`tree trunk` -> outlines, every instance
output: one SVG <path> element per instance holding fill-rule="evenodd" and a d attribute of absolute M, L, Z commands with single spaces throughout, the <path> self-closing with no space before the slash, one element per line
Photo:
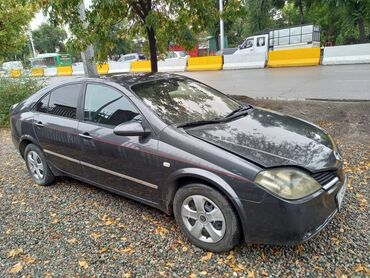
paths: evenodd
<path fill-rule="evenodd" d="M 85 76 L 90 77 L 98 77 L 98 73 L 96 67 L 94 56 L 94 49 L 92 45 L 91 45 L 83 52 L 81 52 L 81 56 L 83 64 L 84 72 L 85 72 Z"/>
<path fill-rule="evenodd" d="M 365 43 L 366 41 L 366 36 L 364 22 L 363 17 L 361 17 L 358 19 L 358 23 L 360 38 L 360 43 Z"/>
<path fill-rule="evenodd" d="M 83 52 L 81 52 L 81 58 L 82 58 L 85 75 L 85 76 L 92 77 L 98 77 L 98 73 L 96 68 L 94 56 L 94 49 L 92 45 L 91 45 L 87 47 L 87 49 Z M 84 1 L 82 1 L 79 7 L 79 13 L 81 21 L 83 21 L 84 28 L 87 29 L 88 25 L 86 21 L 86 18 Z"/>
<path fill-rule="evenodd" d="M 299 5 L 300 19 L 300 23 L 303 24 L 304 20 L 304 12 L 303 1 L 301 0 L 299 0 Z"/>
<path fill-rule="evenodd" d="M 153 73 L 158 72 L 157 50 L 157 49 L 155 33 L 154 29 L 152 27 L 148 27 L 146 28 L 148 37 L 150 54 L 151 68 L 151 72 Z"/>

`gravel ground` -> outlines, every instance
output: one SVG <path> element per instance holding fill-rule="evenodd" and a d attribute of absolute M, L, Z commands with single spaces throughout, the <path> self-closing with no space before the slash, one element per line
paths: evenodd
<path fill-rule="evenodd" d="M 310 241 L 298 246 L 287 247 L 241 244 L 230 252 L 222 254 L 208 253 L 190 244 L 180 232 L 172 217 L 152 208 L 71 179 L 61 179 L 52 187 L 42 187 L 35 185 L 28 176 L 24 162 L 13 147 L 8 129 L 0 129 L 0 277 L 163 277 L 323 277 L 370 277 L 369 240 L 369 208 L 370 126 L 370 103 L 285 102 L 281 101 L 259 101 L 257 105 L 271 108 L 310 120 L 324 127 L 334 136 L 341 148 L 345 159 L 345 168 L 350 177 L 350 182 L 344 202 L 344 208 L 320 234 Z"/>

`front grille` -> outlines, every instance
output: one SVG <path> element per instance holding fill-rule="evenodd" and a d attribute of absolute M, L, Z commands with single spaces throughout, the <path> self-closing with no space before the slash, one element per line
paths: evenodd
<path fill-rule="evenodd" d="M 325 186 L 327 184 L 335 178 L 337 178 L 341 181 L 343 182 L 344 180 L 344 172 L 342 167 L 336 170 L 326 171 L 325 171 L 312 174 L 312 176 L 321 186 Z"/>
<path fill-rule="evenodd" d="M 336 173 L 336 171 L 324 171 L 326 172 L 321 172 L 313 174 L 312 175 L 313 178 L 322 186 L 326 185 L 328 183 L 334 179 L 334 178 L 338 177 Z"/>

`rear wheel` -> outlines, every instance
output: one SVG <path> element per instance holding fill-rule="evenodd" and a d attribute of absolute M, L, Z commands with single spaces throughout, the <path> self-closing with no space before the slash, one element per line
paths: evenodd
<path fill-rule="evenodd" d="M 201 184 L 190 184 L 179 189 L 176 194 L 174 200 L 174 210 L 175 218 L 182 231 L 189 239 L 192 243 L 201 248 L 215 252 L 221 252 L 228 251 L 240 242 L 240 229 L 238 219 L 228 200 L 224 196 L 214 189 L 208 186 Z"/>
<path fill-rule="evenodd" d="M 56 179 L 47 164 L 45 157 L 40 148 L 33 144 L 30 144 L 26 147 L 24 155 L 28 171 L 32 178 L 34 182 L 40 185 L 46 186 L 50 185 Z"/>

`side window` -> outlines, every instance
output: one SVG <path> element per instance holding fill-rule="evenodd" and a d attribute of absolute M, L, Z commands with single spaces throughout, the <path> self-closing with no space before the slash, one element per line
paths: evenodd
<path fill-rule="evenodd" d="M 73 84 L 71 85 L 67 85 L 59 88 L 51 92 L 50 100 L 49 102 L 48 113 L 55 115 L 69 118 L 76 119 L 76 114 L 79 95 L 83 84 Z"/>
<path fill-rule="evenodd" d="M 258 47 L 265 46 L 265 37 L 258 37 L 257 40 L 257 45 Z"/>
<path fill-rule="evenodd" d="M 50 95 L 50 93 L 49 93 L 45 96 L 37 103 L 35 108 L 34 109 L 38 112 L 47 113 L 48 106 Z"/>
<path fill-rule="evenodd" d="M 92 84 L 88 84 L 86 90 L 84 108 L 84 116 L 85 120 L 90 122 L 97 123 L 114 127 L 122 123 L 130 121 L 136 118 L 140 115 L 138 111 L 130 101 L 123 94 L 116 90 L 110 87 L 102 85 Z"/>
<path fill-rule="evenodd" d="M 250 39 L 248 39 L 242 44 L 241 49 L 244 49 L 253 47 L 253 41 L 254 39 L 252 38 Z"/>

